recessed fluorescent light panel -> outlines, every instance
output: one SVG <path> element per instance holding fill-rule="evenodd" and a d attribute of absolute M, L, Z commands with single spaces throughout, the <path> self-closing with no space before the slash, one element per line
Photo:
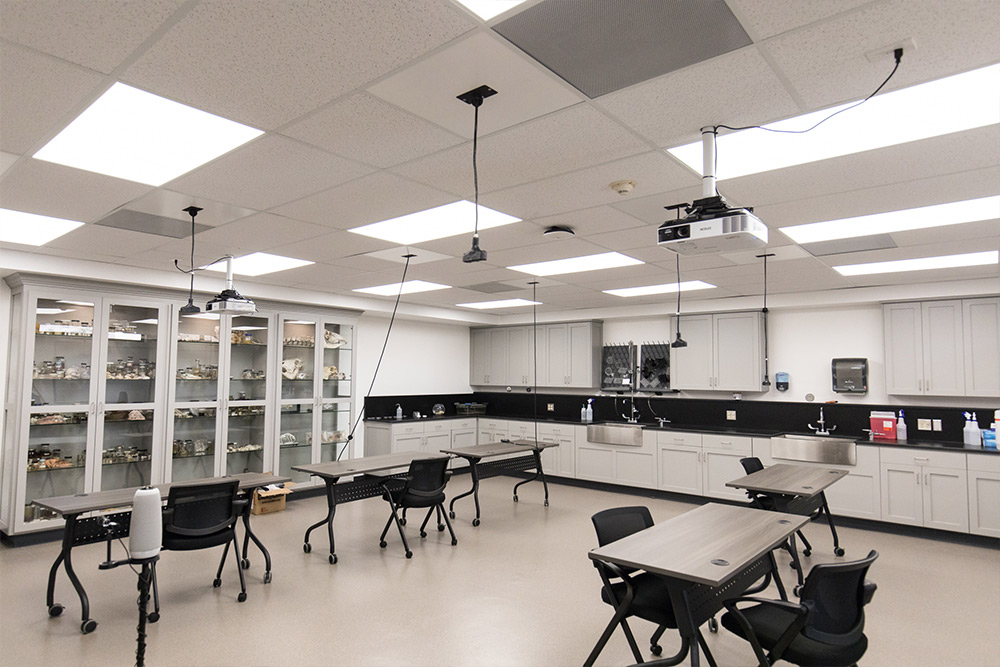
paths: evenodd
<path fill-rule="evenodd" d="M 623 267 L 645 263 L 617 252 L 608 252 L 599 254 L 506 267 L 513 270 L 536 276 L 547 276 Z"/>
<path fill-rule="evenodd" d="M 257 276 L 304 266 L 315 263 L 311 261 L 258 252 L 232 259 L 233 274 L 249 276 Z M 226 261 L 224 260 L 206 267 L 207 270 L 222 272 L 226 272 Z"/>
<path fill-rule="evenodd" d="M 982 252 L 933 257 L 900 260 L 831 267 L 842 275 L 851 276 L 926 270 L 980 266 L 1000 263 L 1000 252 L 995 251 Z"/>
<path fill-rule="evenodd" d="M 863 216 L 784 227 L 779 229 L 797 243 L 802 244 L 937 227 L 1000 218 L 1000 195 L 981 198 Z"/>
<path fill-rule="evenodd" d="M 525 306 L 540 305 L 540 302 L 517 298 L 513 299 L 499 300 L 492 301 L 456 304 L 459 307 L 463 307 L 477 309 L 494 309 L 518 307 Z"/>
<path fill-rule="evenodd" d="M 972 71 L 876 96 L 856 108 L 836 116 L 806 134 L 784 134 L 755 129 L 720 135 L 717 139 L 717 177 L 722 180 L 861 152 L 1000 123 L 1000 64 Z M 843 105 L 770 124 L 764 127 L 785 130 L 803 130 L 848 105 Z M 703 166 L 702 141 L 670 149 L 668 151 L 700 174 Z"/>
<path fill-rule="evenodd" d="M 262 131 L 120 83 L 115 84 L 33 156 L 38 159 L 154 186 L 159 186 L 261 135 Z"/>
<path fill-rule="evenodd" d="M 678 291 L 678 283 L 671 283 L 665 284 L 607 290 L 603 290 L 604 293 L 622 297 L 632 297 L 654 295 L 668 293 L 674 293 Z M 680 283 L 680 291 L 684 292 L 705 289 L 715 288 L 717 286 L 698 280 L 693 281 L 685 281 Z"/>
<path fill-rule="evenodd" d="M 352 232 L 403 245 L 410 245 L 427 241 L 473 232 L 475 227 L 475 205 L 471 202 L 464 200 L 348 230 Z M 478 229 L 483 230 L 517 222 L 521 219 L 485 207 L 480 205 Z"/>
<path fill-rule="evenodd" d="M 464 6 L 485 21 L 486 21 L 507 11 L 512 8 L 524 3 L 527 0 L 457 0 L 458 3 Z"/>
<path fill-rule="evenodd" d="M 158 318 L 148 318 L 130 322 L 133 324 L 158 324 Z"/>
<path fill-rule="evenodd" d="M 247 331 L 267 330 L 267 327 L 253 326 L 246 325 L 242 326 L 235 326 L 231 327 L 232 330 Z"/>
<path fill-rule="evenodd" d="M 0 242 L 14 243 L 28 245 L 41 246 L 83 225 L 85 223 L 6 209 L 0 209 Z"/>
<path fill-rule="evenodd" d="M 315 325 L 315 321 L 295 320 L 286 320 L 285 322 L 286 324 L 307 325 Z"/>
<path fill-rule="evenodd" d="M 91 302 L 87 302 L 68 300 L 59 300 L 55 303 L 72 305 L 93 307 L 95 305 Z"/>
<path fill-rule="evenodd" d="M 36 314 L 44 315 L 61 314 L 71 312 L 75 312 L 75 309 L 63 309 L 51 307 L 37 307 L 36 310 Z"/>
<path fill-rule="evenodd" d="M 402 283 L 402 290 L 399 283 L 395 283 L 371 287 L 354 289 L 353 291 L 382 296 L 394 296 L 401 293 L 405 294 L 447 289 L 452 286 L 417 280 L 413 280 Z"/>
<path fill-rule="evenodd" d="M 219 320 L 221 316 L 215 313 L 196 313 L 194 314 L 188 314 L 182 315 L 182 317 L 197 319 L 215 320 Z"/>

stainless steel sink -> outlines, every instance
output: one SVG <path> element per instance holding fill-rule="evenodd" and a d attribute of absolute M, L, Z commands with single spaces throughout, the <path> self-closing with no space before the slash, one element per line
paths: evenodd
<path fill-rule="evenodd" d="M 773 459 L 831 464 L 848 465 L 857 465 L 856 450 L 856 441 L 852 438 L 832 436 L 784 434 L 771 438 L 771 455 Z"/>
<path fill-rule="evenodd" d="M 587 438 L 589 442 L 605 444 L 629 446 L 642 446 L 642 425 L 627 423 L 603 423 L 601 424 L 587 424 Z"/>

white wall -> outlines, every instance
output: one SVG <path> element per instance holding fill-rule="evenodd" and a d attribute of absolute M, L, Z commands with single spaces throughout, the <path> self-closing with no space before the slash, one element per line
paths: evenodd
<path fill-rule="evenodd" d="M 6 394 L 8 386 L 7 376 L 8 372 L 8 358 L 11 352 L 9 348 L 10 341 L 11 301 L 11 291 L 7 283 L 0 279 L 0 326 L 0 471 L 4 470 L 3 464 L 4 453 L 7 448 L 6 437 L 6 412 L 7 398 Z"/>

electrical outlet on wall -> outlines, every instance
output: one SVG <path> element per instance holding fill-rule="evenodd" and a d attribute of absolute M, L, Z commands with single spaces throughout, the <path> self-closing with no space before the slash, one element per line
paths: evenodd
<path fill-rule="evenodd" d="M 932 427 L 931 419 L 918 419 L 917 423 L 918 425 L 918 430 L 923 431 L 931 431 Z"/>
<path fill-rule="evenodd" d="M 933 419 L 932 421 L 933 427 L 933 431 L 942 431 L 942 423 L 941 419 Z"/>
<path fill-rule="evenodd" d="M 555 411 L 555 407 L 554 403 L 547 403 L 547 411 L 549 412 L 553 412 Z"/>
<path fill-rule="evenodd" d="M 726 419 L 729 420 L 736 420 L 736 411 L 734 410 L 727 410 L 726 413 Z"/>

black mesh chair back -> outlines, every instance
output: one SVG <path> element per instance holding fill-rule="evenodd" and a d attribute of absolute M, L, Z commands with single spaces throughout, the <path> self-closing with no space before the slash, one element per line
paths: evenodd
<path fill-rule="evenodd" d="M 870 597 L 871 583 L 867 589 L 864 581 L 868 570 L 878 555 L 873 549 L 865 559 L 847 563 L 818 564 L 812 568 L 801 590 L 800 601 L 810 601 L 813 606 L 813 615 L 808 625 L 804 627 L 802 633 L 809 638 L 826 644 L 841 645 L 853 644 L 861 637 L 864 629 L 864 606 Z"/>
<path fill-rule="evenodd" d="M 448 468 L 450 459 L 446 457 L 415 459 L 411 461 L 406 479 L 390 478 L 383 482 L 383 497 L 390 505 L 392 512 L 380 536 L 380 547 L 384 549 L 387 545 L 385 538 L 391 526 L 395 523 L 404 546 L 406 558 L 412 557 L 403 528 L 406 522 L 405 512 L 409 508 L 429 508 L 420 528 L 420 538 L 426 537 L 425 529 L 432 513 L 437 513 L 437 523 L 438 531 L 443 531 L 446 526 L 451 536 L 451 544 L 456 545 L 457 541 L 448 516 L 443 507 L 445 500 L 445 489 L 450 475 Z M 403 510 L 402 519 L 399 514 L 399 509 Z"/>
<path fill-rule="evenodd" d="M 247 501 L 239 497 L 239 480 L 231 479 L 223 481 L 198 484 L 178 484 L 170 487 L 166 506 L 163 511 L 163 550 L 187 551 L 225 546 L 213 584 L 214 588 L 221 586 L 223 567 L 231 545 L 240 579 L 241 591 L 237 598 L 240 603 L 246 600 L 245 578 L 239 559 L 236 531 L 236 525 L 247 505 Z M 157 616 L 159 610 L 154 569 L 154 587 Z"/>
<path fill-rule="evenodd" d="M 648 508 L 641 506 L 628 506 L 604 510 L 593 515 L 592 520 L 597 536 L 599 546 L 603 546 L 655 525 Z M 626 573 L 633 573 L 635 568 L 622 568 Z"/>
<path fill-rule="evenodd" d="M 747 475 L 763 470 L 764 467 L 761 461 L 758 457 L 746 457 L 740 459 L 740 463 Z"/>

